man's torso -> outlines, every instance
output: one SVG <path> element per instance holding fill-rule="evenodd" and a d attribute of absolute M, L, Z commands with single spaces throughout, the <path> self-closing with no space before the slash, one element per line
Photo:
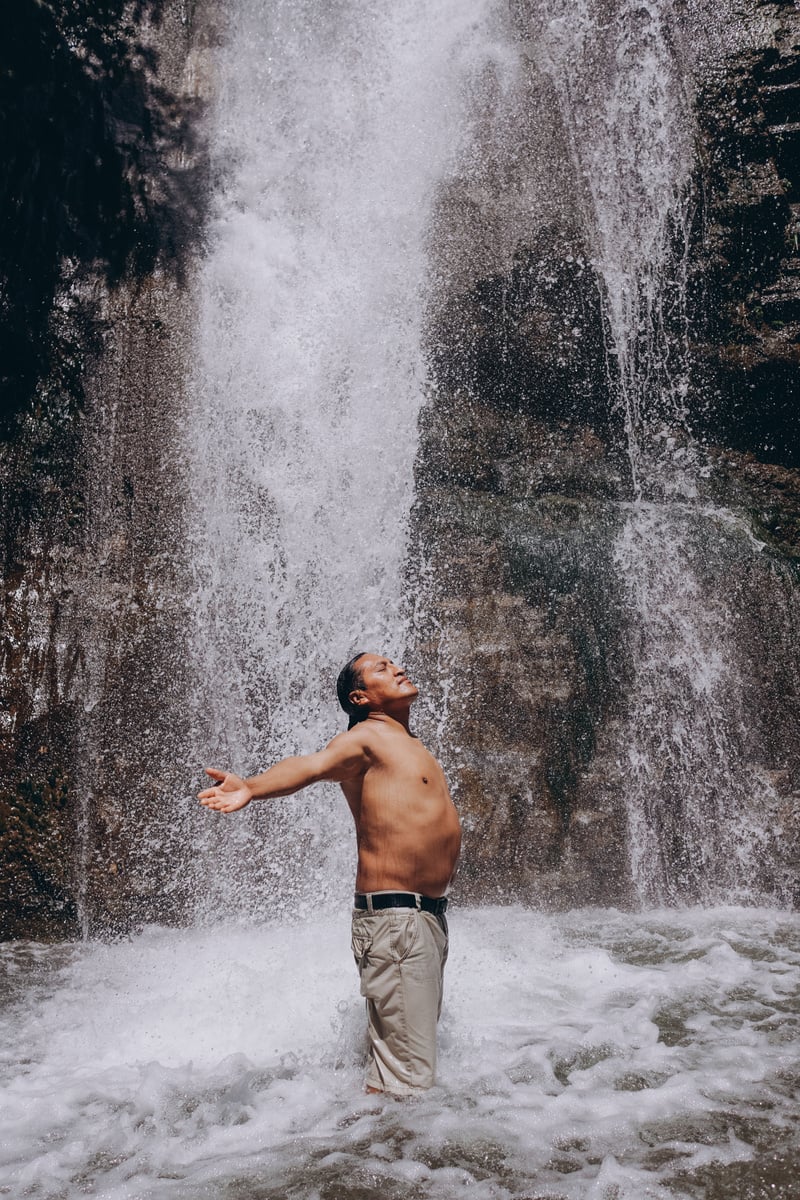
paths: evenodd
<path fill-rule="evenodd" d="M 441 766 L 420 741 L 398 726 L 377 725 L 364 731 L 370 764 L 360 778 L 341 784 L 355 821 L 358 845 L 357 892 L 370 892 L 391 890 L 416 892 L 433 897 L 443 895 L 453 875 L 461 843 L 460 823 Z"/>

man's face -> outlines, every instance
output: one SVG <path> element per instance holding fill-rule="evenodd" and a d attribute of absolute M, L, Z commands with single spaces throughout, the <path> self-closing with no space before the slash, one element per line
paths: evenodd
<path fill-rule="evenodd" d="M 366 653 L 357 661 L 356 667 L 363 681 L 363 686 L 357 694 L 366 696 L 371 710 L 384 710 L 403 702 L 408 703 L 417 697 L 419 691 L 407 677 L 402 667 L 398 666 L 385 656 L 371 653 Z"/>

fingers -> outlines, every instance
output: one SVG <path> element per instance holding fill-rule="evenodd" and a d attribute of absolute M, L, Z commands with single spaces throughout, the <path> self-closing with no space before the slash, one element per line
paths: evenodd
<path fill-rule="evenodd" d="M 216 781 L 214 786 L 205 789 L 197 793 L 197 798 L 203 806 L 219 812 L 230 813 L 242 807 L 249 802 L 243 782 L 234 774 L 214 768 L 205 768 L 205 772 L 211 779 Z"/>
<path fill-rule="evenodd" d="M 218 786 L 214 786 L 206 789 L 196 795 L 202 804 L 220 795 L 220 790 Z M 218 784 L 223 783 L 226 777 L 227 773 L 214 768 L 206 768 L 205 773 L 210 777 L 218 781 Z"/>
<path fill-rule="evenodd" d="M 232 810 L 230 804 L 224 801 L 210 792 L 200 794 L 198 798 L 203 806 L 211 809 L 217 811 L 227 812 Z"/>

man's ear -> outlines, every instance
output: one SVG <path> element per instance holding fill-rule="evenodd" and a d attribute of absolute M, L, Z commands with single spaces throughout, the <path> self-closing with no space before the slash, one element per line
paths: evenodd
<path fill-rule="evenodd" d="M 355 690 L 349 693 L 348 699 L 351 703 L 360 707 L 369 702 L 365 692 L 362 690 Z"/>

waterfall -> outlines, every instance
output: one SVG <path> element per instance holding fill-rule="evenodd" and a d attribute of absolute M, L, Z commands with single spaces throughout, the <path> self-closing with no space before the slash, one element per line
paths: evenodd
<path fill-rule="evenodd" d="M 196 575 L 193 641 L 196 653 L 198 754 L 250 774 L 286 754 L 319 749 L 343 726 L 333 690 L 337 668 L 359 649 L 384 649 L 397 658 L 405 653 L 404 564 L 418 413 L 426 377 L 420 334 L 429 279 L 429 224 L 438 182 L 455 167 L 466 126 L 465 88 L 472 74 L 494 53 L 489 0 L 453 0 L 433 8 L 419 0 L 375 7 L 349 1 L 273 4 L 244 0 L 233 9 L 219 68 L 211 143 L 219 192 L 201 288 L 197 378 L 187 437 L 190 486 L 189 538 Z M 262 885 L 281 897 L 297 887 L 318 891 L 351 875 L 338 859 L 351 841 L 340 797 L 316 789 L 225 827 L 212 853 L 233 872 L 246 844 L 259 862 L 248 867 L 251 895 Z M 299 853 L 305 883 L 290 883 L 283 856 Z"/>
<path fill-rule="evenodd" d="M 377 646 L 411 661 L 423 687 L 417 725 L 444 760 L 474 841 L 474 898 L 505 894 L 570 905 L 588 879 L 604 902 L 630 895 L 620 852 L 608 868 L 607 846 L 625 844 L 640 902 L 786 897 L 779 879 L 795 852 L 788 838 L 779 870 L 755 870 L 772 859 L 792 801 L 791 704 L 780 708 L 780 684 L 761 684 L 753 661 L 786 635 L 752 634 L 777 591 L 767 577 L 784 551 L 764 549 L 737 498 L 757 496 L 735 463 L 719 472 L 692 424 L 703 403 L 688 352 L 687 277 L 708 263 L 697 248 L 693 83 L 697 26 L 712 8 L 669 0 L 447 0 L 445 4 L 234 0 L 195 41 L 195 65 L 162 60 L 164 74 L 204 76 L 211 161 L 211 219 L 187 285 L 156 275 L 138 287 L 122 279 L 97 308 L 104 349 L 89 363 L 78 472 L 50 545 L 46 535 L 9 605 L 18 634 L 7 662 L 21 700 L 19 737 L 8 714 L 4 744 L 22 746 L 10 792 L 30 767 L 39 778 L 22 811 L 48 810 L 45 833 L 19 817 L 33 869 L 28 893 L 63 929 L 76 900 L 85 933 L 232 911 L 250 917 L 266 895 L 279 905 L 345 888 L 352 872 L 353 834 L 337 788 L 323 787 L 222 820 L 196 805 L 201 763 L 254 772 L 286 754 L 316 749 L 345 725 L 333 695 L 337 669 L 355 650 Z M 69 471 L 54 470 L 54 496 Z"/>
<path fill-rule="evenodd" d="M 793 470 L 702 441 L 692 426 L 700 401 L 687 328 L 687 275 L 709 260 L 693 249 L 692 21 L 746 12 L 697 0 L 228 0 L 224 28 L 199 35 L 198 73 L 214 74 L 209 116 L 214 199 L 205 255 L 184 283 L 121 284 L 97 311 L 104 347 L 82 414 L 83 458 L 64 544 L 36 517 L 26 567 L 14 546 L 10 626 L 0 650 L 15 692 L 0 724 L 26 751 L 0 804 L 16 938 L 0 945 L 2 1051 L 0 1193 L 39 1200 L 333 1197 L 562 1197 L 566 1200 L 796 1195 L 800 1146 L 791 1040 L 800 1010 L 800 923 L 781 878 L 799 859 L 796 723 L 796 528 L 764 544 L 799 494 Z M 407 1104 L 364 1093 L 364 1007 L 347 942 L 354 837 L 338 788 L 328 785 L 222 818 L 195 802 L 202 762 L 251 772 L 290 752 L 312 750 L 345 725 L 332 691 L 337 668 L 357 648 L 409 653 L 428 675 L 417 718 L 446 747 L 466 831 L 464 869 L 455 883 L 436 1086 Z M 56 493 L 75 464 L 49 459 L 46 421 L 19 462 L 42 468 L 26 506 Z M 73 900 L 62 864 L 77 850 L 83 940 L 55 907 Z M 746 511 L 785 486 L 788 498 L 775 521 Z M 766 5 L 752 23 L 784 22 L 788 6 Z M 189 24 L 204 3 L 163 7 Z M 37 776 L 11 794 L 30 761 Z"/>
<path fill-rule="evenodd" d="M 758 555 L 760 548 L 741 519 L 710 506 L 675 504 L 668 507 L 640 501 L 626 519 L 615 548 L 615 560 L 626 582 L 633 628 L 631 651 L 634 667 L 632 709 L 619 751 L 627 789 L 631 864 L 639 894 L 645 902 L 752 900 L 759 897 L 762 856 L 770 857 L 770 823 L 764 819 L 775 799 L 770 782 L 743 758 L 748 736 L 748 712 L 729 630 L 735 616 L 723 599 L 730 572 L 745 554 Z M 768 870 L 779 898 L 783 881 Z"/>
<path fill-rule="evenodd" d="M 660 488 L 670 494 L 686 488 L 685 447 L 675 448 L 674 427 L 685 428 L 686 366 L 681 337 L 685 332 L 686 257 L 690 208 L 690 175 L 693 163 L 692 123 L 685 68 L 680 55 L 678 17 L 670 0 L 621 0 L 614 4 L 593 0 L 566 5 L 546 0 L 546 47 L 576 172 L 596 269 L 602 281 L 612 379 L 622 411 L 633 490 L 638 497 Z"/>
<path fill-rule="evenodd" d="M 628 816 L 631 871 L 640 901 L 650 903 L 760 896 L 754 880 L 767 840 L 758 816 L 776 798 L 766 778 L 747 761 L 747 715 L 732 637 L 726 584 L 732 565 L 763 550 L 741 518 L 702 501 L 702 480 L 709 473 L 691 427 L 692 382 L 687 357 L 687 267 L 692 213 L 693 125 L 688 85 L 692 69 L 679 14 L 671 0 L 583 0 L 578 5 L 546 0 L 545 44 L 581 194 L 581 204 L 602 290 L 611 391 L 622 414 L 632 494 L 612 553 L 626 596 L 630 671 L 627 718 L 620 732 L 618 759 Z"/>

